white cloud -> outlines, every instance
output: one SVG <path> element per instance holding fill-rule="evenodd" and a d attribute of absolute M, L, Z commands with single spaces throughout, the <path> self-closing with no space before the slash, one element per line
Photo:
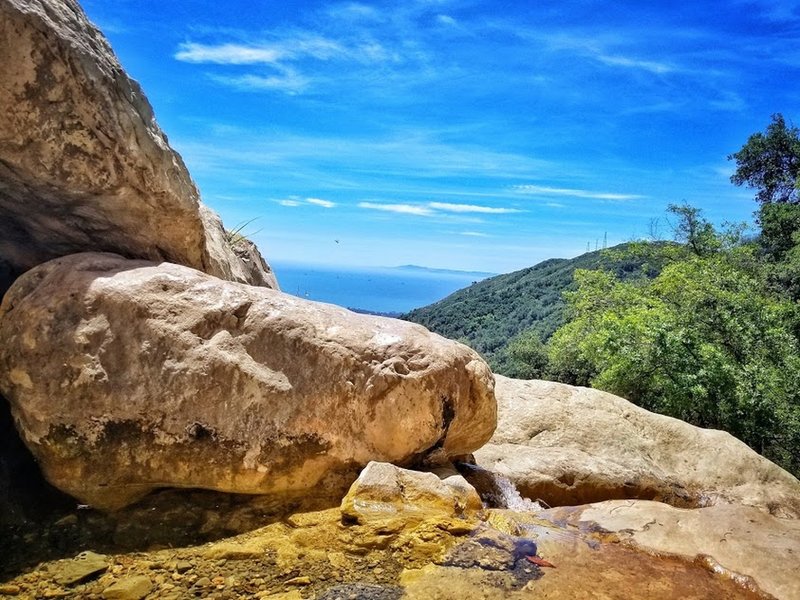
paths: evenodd
<path fill-rule="evenodd" d="M 316 198 L 306 198 L 306 202 L 310 204 L 320 206 L 326 208 L 332 208 L 336 206 L 334 202 L 322 199 Z"/>
<path fill-rule="evenodd" d="M 176 59 L 183 62 L 240 65 L 265 64 L 274 64 L 287 55 L 278 48 L 266 46 L 249 46 L 237 44 L 207 45 L 187 42 L 179 45 L 179 51 L 174 55 Z"/>
<path fill-rule="evenodd" d="M 664 74 L 672 72 L 676 70 L 673 66 L 660 62 L 637 59 L 619 55 L 596 54 L 595 57 L 604 64 L 611 66 L 617 66 L 621 67 L 639 69 L 658 74 Z"/>
<path fill-rule="evenodd" d="M 567 196 L 580 198 L 610 200 L 632 200 L 644 198 L 642 195 L 599 192 L 568 188 L 560 188 L 527 184 L 511 186 L 513 190 L 519 193 L 537 195 Z"/>
<path fill-rule="evenodd" d="M 481 232 L 471 231 L 463 231 L 458 233 L 460 234 L 458 235 L 473 237 L 492 237 L 489 235 Z"/>
<path fill-rule="evenodd" d="M 463 213 L 505 214 L 522 212 L 522 210 L 510 208 L 498 208 L 467 204 L 460 204 L 437 202 L 430 202 L 428 206 L 433 209 L 450 212 Z"/>
<path fill-rule="evenodd" d="M 181 43 L 175 55 L 176 59 L 184 62 L 232 65 L 277 65 L 282 61 L 308 57 L 325 60 L 341 55 L 345 55 L 349 52 L 339 43 L 321 36 L 300 32 L 275 41 L 255 44 L 244 44 L 230 43 L 211 45 L 189 42 Z"/>
<path fill-rule="evenodd" d="M 356 2 L 349 2 L 342 4 L 335 5 L 327 9 L 328 15 L 334 18 L 349 21 L 368 21 L 383 20 L 382 15 L 373 7 Z"/>
<path fill-rule="evenodd" d="M 280 205 L 288 207 L 295 207 L 300 206 L 300 202 L 299 202 L 295 200 L 283 200 L 279 201 Z"/>
<path fill-rule="evenodd" d="M 275 90 L 284 92 L 291 95 L 298 94 L 308 87 L 312 80 L 291 71 L 286 71 L 282 74 L 263 76 L 250 74 L 239 76 L 231 76 L 209 75 L 212 80 L 222 84 L 228 85 L 237 89 L 247 91 Z"/>
<path fill-rule="evenodd" d="M 425 206 L 408 204 L 382 204 L 370 202 L 361 202 L 357 205 L 360 208 L 397 213 L 402 214 L 407 214 L 419 216 L 431 216 L 435 214 L 431 209 Z"/>
<path fill-rule="evenodd" d="M 452 16 L 444 14 L 439 14 L 436 18 L 439 23 L 444 25 L 451 26 L 456 26 L 457 22 Z"/>

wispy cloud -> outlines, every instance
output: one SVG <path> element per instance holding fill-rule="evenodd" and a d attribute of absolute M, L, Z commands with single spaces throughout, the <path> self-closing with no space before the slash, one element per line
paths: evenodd
<path fill-rule="evenodd" d="M 432 216 L 435 214 L 433 210 L 423 205 L 417 205 L 401 203 L 399 204 L 385 204 L 370 202 L 361 202 L 356 206 L 365 209 L 420 216 Z"/>
<path fill-rule="evenodd" d="M 638 69 L 644 70 L 656 74 L 663 74 L 670 73 L 676 70 L 674 66 L 661 62 L 645 60 L 618 55 L 611 55 L 599 53 L 595 55 L 595 58 L 602 63 L 611 66 Z"/>
<path fill-rule="evenodd" d="M 251 74 L 236 76 L 225 76 L 210 74 L 207 76 L 214 81 L 244 91 L 254 91 L 273 90 L 282 91 L 288 94 L 292 95 L 300 93 L 308 87 L 311 82 L 311 80 L 292 71 L 284 70 L 284 73 L 265 76 Z"/>
<path fill-rule="evenodd" d="M 522 212 L 521 210 L 512 208 L 490 207 L 478 205 L 435 202 L 431 202 L 427 205 L 433 209 L 449 212 L 460 213 L 473 213 L 496 214 L 505 214 Z"/>
<path fill-rule="evenodd" d="M 312 198 L 306 198 L 306 202 L 310 204 L 320 206 L 326 208 L 332 208 L 336 206 L 336 203 L 324 199 L 316 198 L 310 197 Z"/>
<path fill-rule="evenodd" d="M 642 195 L 599 192 L 568 188 L 561 188 L 527 184 L 518 185 L 512 186 L 512 190 L 524 194 L 551 196 L 564 196 L 589 199 L 612 200 L 620 201 L 640 199 L 646 197 Z"/>
<path fill-rule="evenodd" d="M 179 48 L 174 57 L 180 61 L 194 63 L 206 63 L 236 65 L 273 64 L 286 57 L 286 53 L 277 47 L 262 46 L 262 47 L 228 43 L 219 45 L 208 45 L 189 42 L 179 44 Z"/>
<path fill-rule="evenodd" d="M 430 217 L 438 215 L 444 218 L 449 213 L 463 214 L 468 213 L 491 214 L 506 214 L 524 212 L 518 209 L 482 206 L 480 205 L 434 202 L 414 204 L 409 203 L 389 204 L 370 202 L 362 202 L 357 205 L 361 208 Z M 482 222 L 481 219 L 457 217 L 460 222 Z M 453 219 L 453 216 L 447 216 L 448 219 Z"/>
<path fill-rule="evenodd" d="M 346 56 L 353 52 L 336 41 L 320 36 L 304 32 L 270 42 L 246 44 L 237 43 L 205 44 L 190 42 L 180 43 L 174 57 L 182 62 L 228 65 L 273 65 L 285 60 L 309 57 L 320 60 L 329 60 L 337 56 Z"/>
<path fill-rule="evenodd" d="M 312 205 L 327 208 L 332 208 L 336 206 L 336 203 L 328 200 L 311 197 L 302 200 L 294 196 L 288 199 L 277 201 L 280 205 L 288 207 L 298 207 L 304 205 Z"/>
<path fill-rule="evenodd" d="M 336 4 L 329 7 L 326 12 L 328 16 L 338 20 L 349 21 L 380 21 L 384 20 L 384 16 L 375 8 L 371 6 L 356 2 L 345 2 L 347 3 Z"/>
<path fill-rule="evenodd" d="M 473 231 L 460 231 L 459 235 L 471 237 L 480 237 L 484 238 L 491 237 L 490 235 L 485 233 Z"/>

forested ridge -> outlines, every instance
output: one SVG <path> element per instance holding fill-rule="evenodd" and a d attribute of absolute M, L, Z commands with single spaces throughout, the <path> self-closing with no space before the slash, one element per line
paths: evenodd
<path fill-rule="evenodd" d="M 527 365 L 508 354 L 521 340 L 532 336 L 545 341 L 566 322 L 564 291 L 577 288 L 573 275 L 577 269 L 606 269 L 623 279 L 641 275 L 645 261 L 640 256 L 628 255 L 624 252 L 629 244 L 624 244 L 611 249 L 589 252 L 571 259 L 550 259 L 525 269 L 489 278 L 458 291 L 438 302 L 409 312 L 400 318 L 419 323 L 444 336 L 462 341 L 477 350 L 485 357 L 496 372 L 517 377 L 525 377 L 529 370 Z M 646 268 L 649 274 L 657 274 L 657 265 L 649 264 Z"/>
<path fill-rule="evenodd" d="M 486 280 L 405 316 L 445 335 L 464 341 L 485 355 L 496 372 L 516 377 L 548 379 L 599 388 L 625 397 L 641 406 L 701 426 L 726 430 L 797 476 L 800 472 L 800 131 L 777 114 L 763 133 L 752 134 L 740 151 L 727 157 L 737 165 L 731 182 L 754 189 L 757 208 L 755 230 L 734 223 L 719 227 L 706 220 L 700 210 L 685 204 L 669 206 L 674 242 L 636 242 L 566 260 L 549 260 L 528 269 Z"/>

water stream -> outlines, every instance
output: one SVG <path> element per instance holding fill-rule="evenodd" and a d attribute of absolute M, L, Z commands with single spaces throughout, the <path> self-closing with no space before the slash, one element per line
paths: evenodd
<path fill-rule="evenodd" d="M 484 504 L 488 508 L 508 509 L 520 512 L 538 513 L 544 508 L 537 502 L 523 497 L 512 482 L 506 476 L 485 469 L 477 465 L 465 463 L 458 463 L 457 467 L 459 471 L 478 492 Z"/>

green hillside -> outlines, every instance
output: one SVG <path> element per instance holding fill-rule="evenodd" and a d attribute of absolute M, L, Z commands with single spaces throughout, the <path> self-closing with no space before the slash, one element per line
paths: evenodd
<path fill-rule="evenodd" d="M 629 245 L 623 244 L 610 249 L 586 253 L 571 259 L 550 259 L 528 268 L 486 279 L 454 293 L 439 302 L 409 312 L 400 318 L 418 323 L 441 335 L 464 342 L 481 353 L 497 373 L 517 376 L 508 361 L 507 348 L 521 333 L 531 331 L 541 340 L 545 340 L 565 322 L 563 291 L 574 288 L 573 274 L 576 269 L 593 269 L 604 267 L 625 278 L 642 274 L 643 259 L 631 258 L 619 259 L 615 250 L 624 250 Z"/>

